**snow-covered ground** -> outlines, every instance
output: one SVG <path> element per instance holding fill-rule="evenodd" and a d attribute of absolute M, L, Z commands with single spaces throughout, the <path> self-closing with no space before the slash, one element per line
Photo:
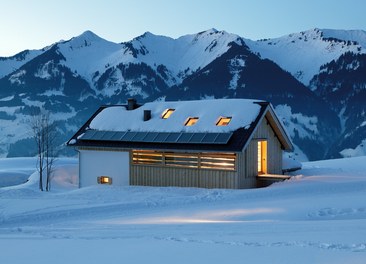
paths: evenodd
<path fill-rule="evenodd" d="M 366 157 L 303 163 L 303 169 L 290 180 L 261 189 L 233 190 L 186 188 L 124 187 L 99 186 L 77 189 L 77 159 L 59 159 L 51 192 L 40 192 L 37 188 L 37 176 L 34 172 L 27 182 L 20 185 L 0 188 L 0 263 L 48 263 L 223 263 L 366 263 Z M 0 181 L 20 174 L 19 182 L 24 182 L 24 174 L 32 170 L 33 159 L 0 159 Z"/>

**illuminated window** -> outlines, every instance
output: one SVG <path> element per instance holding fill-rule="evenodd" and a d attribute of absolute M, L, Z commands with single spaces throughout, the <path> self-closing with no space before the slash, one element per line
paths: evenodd
<path fill-rule="evenodd" d="M 231 119 L 231 117 L 220 117 L 216 124 L 216 126 L 226 126 L 230 123 Z"/>
<path fill-rule="evenodd" d="M 99 176 L 101 177 L 97 177 L 97 180 L 98 184 L 107 184 L 111 185 L 112 183 L 112 178 L 107 176 Z"/>
<path fill-rule="evenodd" d="M 233 171 L 236 169 L 236 153 L 187 153 L 167 152 L 163 152 L 143 150 L 132 150 L 132 158 L 133 165 L 138 166 L 150 166 L 173 167 L 177 167 L 199 169 L 226 170 Z"/>
<path fill-rule="evenodd" d="M 192 126 L 197 123 L 198 119 L 198 117 L 190 117 L 186 120 L 185 125 L 186 126 Z"/>
<path fill-rule="evenodd" d="M 167 109 L 163 112 L 162 117 L 163 119 L 167 119 L 172 115 L 175 110 L 176 109 Z"/>
<path fill-rule="evenodd" d="M 198 154 L 196 153 L 180 153 L 166 152 L 165 155 L 165 165 L 168 166 L 172 166 L 190 168 L 198 168 L 198 161 L 199 163 Z"/>
<path fill-rule="evenodd" d="M 267 141 L 263 140 L 262 141 L 258 141 L 257 145 L 257 149 L 258 157 L 257 156 L 258 162 L 258 173 L 263 174 L 267 173 Z"/>
<path fill-rule="evenodd" d="M 235 169 L 236 154 L 234 153 L 202 153 L 200 156 L 200 168 L 203 169 L 210 169 L 227 170 L 234 171 Z"/>
<path fill-rule="evenodd" d="M 132 155 L 133 160 L 133 164 L 155 165 L 161 165 L 163 162 L 163 154 L 160 152 L 155 151 L 137 150 L 133 150 Z"/>

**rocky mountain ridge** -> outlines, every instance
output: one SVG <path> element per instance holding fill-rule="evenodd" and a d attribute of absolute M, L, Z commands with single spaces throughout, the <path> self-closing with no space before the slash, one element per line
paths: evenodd
<path fill-rule="evenodd" d="M 364 92 L 366 87 L 364 62 L 366 37 L 365 31 L 310 30 L 270 40 L 252 41 L 227 32 L 211 29 L 197 34 L 186 35 L 176 39 L 152 34 L 148 32 L 128 42 L 115 43 L 102 39 L 92 32 L 88 31 L 67 41 L 61 41 L 40 50 L 24 51 L 14 56 L 0 59 L 0 133 L 3 143 L 0 148 L 0 156 L 26 156 L 35 154 L 30 151 L 32 143 L 29 133 L 28 122 L 30 115 L 45 110 L 49 111 L 58 128 L 60 146 L 101 104 L 122 104 L 130 97 L 134 97 L 140 102 L 155 100 L 180 100 L 214 98 L 253 98 L 267 100 L 273 104 L 289 132 L 296 146 L 296 153 L 299 159 L 317 159 L 364 154 L 361 144 L 366 138 L 364 132 L 366 125 L 362 100 L 366 101 Z M 68 155 L 73 153 L 63 152 Z"/>

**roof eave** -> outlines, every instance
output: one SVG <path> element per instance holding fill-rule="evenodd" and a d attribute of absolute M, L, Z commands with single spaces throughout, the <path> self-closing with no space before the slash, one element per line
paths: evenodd
<path fill-rule="evenodd" d="M 243 148 L 244 151 L 248 146 L 254 136 L 256 130 L 261 123 L 264 118 L 267 118 L 268 121 L 280 142 L 284 150 L 289 152 L 293 151 L 293 146 L 292 142 L 280 120 L 278 118 L 271 104 L 267 102 L 258 102 L 262 107 L 261 111 L 256 120 L 252 132 L 250 133 L 250 137 L 246 142 Z"/>
<path fill-rule="evenodd" d="M 278 118 L 271 104 L 269 104 L 267 111 L 265 115 L 267 119 L 283 147 L 285 151 L 289 151 L 290 153 L 294 149 L 292 141 L 282 123 Z"/>

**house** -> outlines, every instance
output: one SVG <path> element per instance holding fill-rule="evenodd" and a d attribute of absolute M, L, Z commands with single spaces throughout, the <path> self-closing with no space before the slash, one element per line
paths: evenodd
<path fill-rule="evenodd" d="M 67 143 L 79 152 L 79 183 L 80 187 L 98 184 L 158 186 L 170 186 L 243 189 L 257 187 L 259 182 L 265 178 L 276 179 L 283 179 L 282 170 L 282 151 L 291 151 L 293 147 L 289 137 L 270 103 L 262 101 L 245 99 L 216 99 L 212 100 L 168 102 L 160 101 L 140 105 L 133 99 L 129 99 L 127 105 L 102 106 Z"/>

